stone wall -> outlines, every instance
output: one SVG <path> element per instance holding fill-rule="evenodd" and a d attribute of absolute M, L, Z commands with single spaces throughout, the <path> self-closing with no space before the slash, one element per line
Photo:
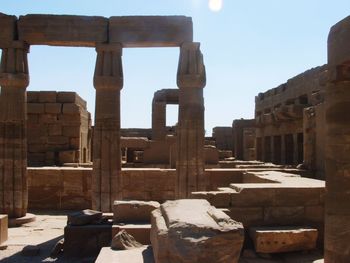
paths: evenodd
<path fill-rule="evenodd" d="M 323 155 L 324 149 L 319 147 L 323 142 L 324 133 L 320 133 L 313 139 L 308 138 L 305 133 L 309 131 L 307 126 L 320 128 L 324 126 L 325 118 L 323 111 L 319 108 L 313 112 L 317 112 L 317 118 L 312 116 L 311 122 L 316 124 L 309 123 L 303 118 L 305 117 L 304 110 L 311 107 L 317 107 L 324 102 L 325 83 L 327 75 L 327 65 L 313 68 L 295 77 L 290 79 L 285 83 L 275 88 L 269 90 L 263 93 L 259 93 L 255 100 L 256 143 L 256 155 L 258 160 L 280 164 L 298 164 L 312 162 L 308 159 L 306 152 L 310 150 L 305 147 L 317 148 L 319 151 L 313 150 L 316 160 L 313 167 L 306 167 L 311 170 L 316 170 L 316 163 L 320 164 L 324 163 Z M 321 178 L 323 173 L 324 168 L 318 167 L 317 167 L 321 174 L 316 176 Z M 307 144 L 304 140 L 308 140 Z"/>
<path fill-rule="evenodd" d="M 218 150 L 228 150 L 233 151 L 233 140 L 232 127 L 215 127 L 213 128 L 212 137 L 214 138 L 216 146 Z"/>
<path fill-rule="evenodd" d="M 83 163 L 91 161 L 91 119 L 90 114 L 86 108 L 86 102 L 74 92 L 38 91 L 27 92 L 27 106 L 28 118 L 27 122 L 28 136 L 28 166 L 60 165 L 64 163 Z"/>

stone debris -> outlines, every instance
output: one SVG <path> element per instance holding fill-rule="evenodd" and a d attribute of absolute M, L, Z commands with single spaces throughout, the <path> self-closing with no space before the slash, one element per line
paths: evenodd
<path fill-rule="evenodd" d="M 238 262 L 244 238 L 244 230 L 242 224 L 233 220 L 221 211 L 211 206 L 206 200 L 194 199 L 184 199 L 182 200 L 168 201 L 162 204 L 160 208 L 152 212 L 151 241 L 154 253 L 155 261 L 159 263 L 177 262 L 178 263 L 201 262 L 221 263 Z"/>
<path fill-rule="evenodd" d="M 142 247 L 143 245 L 135 240 L 135 239 L 132 235 L 128 234 L 125 230 L 121 230 L 114 236 L 111 242 L 111 248 L 117 250 L 127 250 Z"/>

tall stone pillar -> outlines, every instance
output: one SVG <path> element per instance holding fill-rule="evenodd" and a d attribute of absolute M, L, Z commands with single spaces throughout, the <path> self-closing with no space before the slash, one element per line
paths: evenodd
<path fill-rule="evenodd" d="M 27 149 L 26 126 L 26 89 L 29 84 L 29 75 L 28 71 L 27 54 L 30 47 L 23 42 L 14 41 L 10 47 L 3 49 L 2 53 L 0 71 L 0 84 L 1 88 L 0 103 L 0 214 L 7 214 L 12 218 L 18 218 L 26 215 L 28 203 L 27 182 Z"/>
<path fill-rule="evenodd" d="M 281 136 L 281 164 L 286 164 L 286 143 L 285 136 L 287 135 L 283 134 Z"/>
<path fill-rule="evenodd" d="M 342 263 L 349 262 L 350 256 L 350 113 L 350 17 L 347 18 L 333 26 L 328 37 L 328 63 L 329 81 L 326 87 L 325 101 L 326 137 L 325 162 L 326 181 L 325 218 L 325 263 Z"/>
<path fill-rule="evenodd" d="M 120 44 L 101 44 L 96 46 L 97 56 L 94 78 L 94 86 L 96 90 L 95 123 L 93 143 L 93 175 L 92 186 L 93 192 L 92 205 L 94 209 L 104 211 L 102 212 L 112 211 L 113 200 L 121 199 L 121 159 L 120 136 L 120 91 L 123 86 L 123 76 L 121 56 L 122 56 L 122 48 Z"/>
<path fill-rule="evenodd" d="M 153 100 L 152 107 L 152 140 L 165 140 L 166 134 L 166 103 L 162 101 L 161 102 Z"/>
<path fill-rule="evenodd" d="M 177 166 L 176 194 L 177 198 L 186 198 L 190 197 L 191 192 L 195 191 L 206 190 L 207 182 L 204 175 L 204 106 L 203 89 L 206 83 L 205 67 L 203 61 L 203 56 L 201 52 L 199 43 L 184 43 L 181 47 L 177 78 L 177 82 L 179 89 L 179 118 L 177 132 L 177 145 L 178 149 Z"/>
<path fill-rule="evenodd" d="M 297 133 L 293 133 L 293 164 L 296 164 L 294 165 L 298 164 L 298 135 Z"/>
<path fill-rule="evenodd" d="M 316 169 L 316 116 L 315 107 L 309 107 L 304 109 L 303 114 L 303 134 L 304 138 L 303 143 L 303 154 L 304 164 L 307 168 L 309 170 L 314 172 Z"/>

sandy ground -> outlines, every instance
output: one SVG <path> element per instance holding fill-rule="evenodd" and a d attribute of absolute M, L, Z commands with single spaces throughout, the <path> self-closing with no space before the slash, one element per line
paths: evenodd
<path fill-rule="evenodd" d="M 66 216 L 67 212 L 62 212 L 58 213 L 54 212 L 44 212 L 30 211 L 36 215 L 36 221 L 16 228 L 9 228 L 9 238 L 7 242 L 8 247 L 4 250 L 0 250 L 0 262 L 3 263 L 51 262 L 67 263 L 76 262 L 88 263 L 94 262 L 95 258 L 87 258 L 73 259 L 65 258 L 62 253 L 56 258 L 51 258 L 50 253 L 52 249 L 59 240 L 63 238 L 64 230 L 63 231 L 67 218 Z M 262 258 L 250 250 L 250 253 L 246 253 L 246 256 L 241 258 L 239 263 L 323 263 L 322 255 L 320 252 L 316 251 L 308 253 L 295 253 L 280 255 L 275 255 L 272 257 Z M 24 256 L 21 252 L 23 248 L 28 245 L 34 245 L 40 248 L 39 254 L 36 256 Z"/>

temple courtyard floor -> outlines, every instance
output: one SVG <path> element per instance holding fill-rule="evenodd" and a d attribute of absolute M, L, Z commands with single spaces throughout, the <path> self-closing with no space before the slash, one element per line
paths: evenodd
<path fill-rule="evenodd" d="M 8 248 L 0 250 L 0 263 L 53 262 L 81 262 L 85 263 L 94 262 L 96 258 L 65 258 L 62 252 L 56 257 L 50 257 L 51 252 L 57 242 L 63 238 L 64 234 L 64 228 L 67 222 L 67 211 L 53 212 L 55 211 L 29 211 L 36 215 L 36 221 L 17 227 L 9 228 L 8 233 L 9 237 L 6 244 Z M 245 250 L 239 262 L 242 263 L 323 263 L 323 257 L 320 251 L 305 252 L 269 255 L 257 255 L 251 250 Z"/>

